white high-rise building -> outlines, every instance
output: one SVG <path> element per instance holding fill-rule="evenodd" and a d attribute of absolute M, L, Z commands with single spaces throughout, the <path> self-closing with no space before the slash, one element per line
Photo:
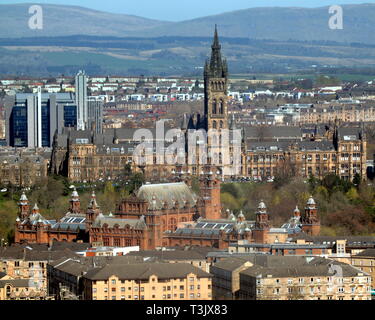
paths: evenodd
<path fill-rule="evenodd" d="M 84 71 L 79 71 L 75 78 L 75 91 L 76 95 L 77 113 L 77 126 L 78 130 L 85 130 L 87 126 L 88 120 L 88 111 L 87 88 L 87 76 Z"/>

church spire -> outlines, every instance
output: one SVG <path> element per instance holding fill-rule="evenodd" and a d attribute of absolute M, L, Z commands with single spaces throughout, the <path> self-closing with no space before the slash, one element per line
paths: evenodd
<path fill-rule="evenodd" d="M 212 48 L 211 55 L 209 62 L 207 60 L 205 67 L 205 75 L 215 78 L 226 78 L 227 76 L 227 70 L 226 61 L 222 59 L 221 50 L 221 46 L 219 40 L 217 28 L 215 24 L 215 29 L 213 42 L 211 48 Z"/>
<path fill-rule="evenodd" d="M 212 49 L 219 49 L 220 51 L 221 47 L 221 46 L 219 42 L 218 34 L 217 30 L 217 26 L 215 23 L 214 41 L 213 39 Z"/>

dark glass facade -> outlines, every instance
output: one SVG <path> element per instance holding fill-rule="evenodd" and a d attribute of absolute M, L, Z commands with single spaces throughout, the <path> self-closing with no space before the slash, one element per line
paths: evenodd
<path fill-rule="evenodd" d="M 36 94 L 26 94 L 22 93 L 17 95 L 13 101 L 7 101 L 6 111 L 9 115 L 6 120 L 7 133 L 7 141 L 10 146 L 19 147 L 34 147 L 38 145 L 38 132 L 39 128 L 37 123 L 38 119 L 37 111 L 38 109 L 38 98 Z M 77 108 L 74 102 L 74 96 L 66 93 L 56 94 L 57 95 L 42 94 L 41 117 L 41 147 L 51 147 L 54 133 L 58 130 L 60 132 L 63 127 L 75 127 L 77 124 Z M 30 138 L 29 134 L 33 135 Z"/>
<path fill-rule="evenodd" d="M 43 103 L 42 106 L 42 146 L 45 147 L 49 147 L 50 145 L 50 107 L 49 103 Z"/>
<path fill-rule="evenodd" d="M 27 147 L 28 141 L 28 136 L 27 113 L 26 106 L 14 106 L 12 114 L 10 120 L 10 132 L 12 133 L 10 137 L 11 143 L 16 147 Z"/>
<path fill-rule="evenodd" d="M 75 127 L 77 124 L 77 107 L 74 105 L 65 105 L 64 108 L 64 127 Z"/>

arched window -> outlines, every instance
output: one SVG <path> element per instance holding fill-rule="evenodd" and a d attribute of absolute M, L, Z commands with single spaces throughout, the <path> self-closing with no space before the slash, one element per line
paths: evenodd
<path fill-rule="evenodd" d="M 215 100 L 213 100 L 212 109 L 212 113 L 215 114 L 217 113 L 217 101 Z"/>
<path fill-rule="evenodd" d="M 213 121 L 212 126 L 213 124 L 213 129 L 216 129 L 217 127 L 217 122 L 215 121 Z"/>
<path fill-rule="evenodd" d="M 224 114 L 224 105 L 223 100 L 220 100 L 219 105 L 219 114 Z"/>
<path fill-rule="evenodd" d="M 174 231 L 177 227 L 177 220 L 174 218 L 170 218 L 169 223 L 169 230 L 170 230 Z"/>
<path fill-rule="evenodd" d="M 220 121 L 220 129 L 222 129 L 224 125 L 223 121 L 221 119 Z"/>

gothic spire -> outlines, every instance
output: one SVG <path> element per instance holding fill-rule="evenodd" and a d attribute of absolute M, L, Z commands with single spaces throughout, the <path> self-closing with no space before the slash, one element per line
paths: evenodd
<path fill-rule="evenodd" d="M 212 49 L 219 49 L 220 51 L 221 47 L 221 46 L 219 42 L 218 34 L 217 30 L 217 26 L 215 23 L 214 41 L 213 39 Z"/>
<path fill-rule="evenodd" d="M 213 42 L 211 48 L 212 48 L 211 55 L 209 62 L 207 60 L 205 67 L 205 75 L 218 78 L 226 78 L 227 76 L 227 70 L 226 61 L 222 59 L 221 50 L 221 46 L 219 40 L 217 28 L 215 24 L 215 29 Z"/>

